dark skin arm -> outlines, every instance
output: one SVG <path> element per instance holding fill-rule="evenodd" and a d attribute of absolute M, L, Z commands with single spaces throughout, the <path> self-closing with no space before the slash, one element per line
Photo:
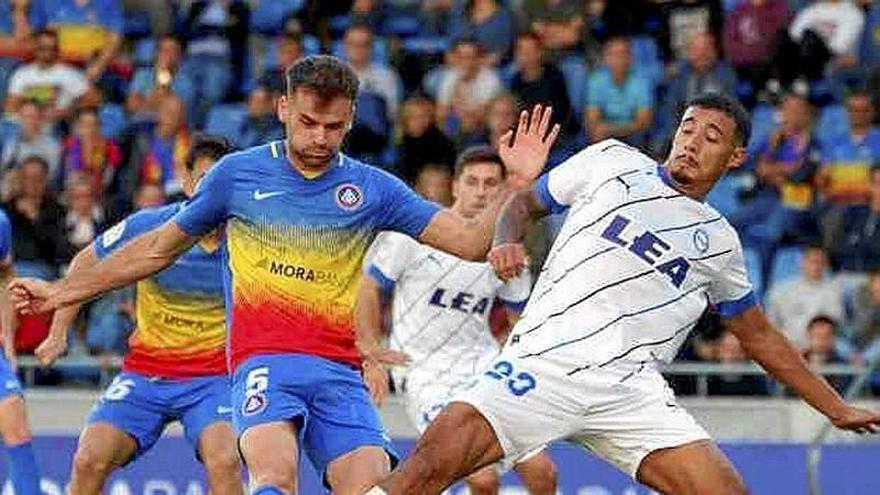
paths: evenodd
<path fill-rule="evenodd" d="M 880 424 L 880 413 L 857 408 L 845 403 L 838 393 L 820 376 L 816 374 L 809 368 L 799 352 L 778 329 L 771 324 L 759 307 L 755 306 L 735 317 L 726 320 L 725 324 L 739 340 L 746 354 L 760 365 L 775 378 L 793 390 L 806 402 L 829 419 L 836 427 L 859 433 L 876 433 Z"/>
<path fill-rule="evenodd" d="M 547 215 L 549 211 L 532 189 L 519 192 L 511 196 L 502 209 L 497 220 L 493 242 L 493 248 L 488 258 L 499 277 L 503 280 L 509 280 L 519 275 L 528 263 L 522 241 L 531 222 Z"/>

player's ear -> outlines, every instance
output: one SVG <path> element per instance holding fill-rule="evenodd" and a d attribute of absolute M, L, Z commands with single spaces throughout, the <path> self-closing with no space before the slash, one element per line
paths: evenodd
<path fill-rule="evenodd" d="M 729 170 L 738 168 L 744 163 L 747 158 L 747 151 L 745 147 L 741 146 L 737 146 L 733 151 L 728 161 L 727 168 Z"/>
<path fill-rule="evenodd" d="M 285 95 L 281 95 L 276 102 L 276 111 L 277 117 L 280 122 L 284 123 L 288 120 L 289 112 L 289 98 Z"/>

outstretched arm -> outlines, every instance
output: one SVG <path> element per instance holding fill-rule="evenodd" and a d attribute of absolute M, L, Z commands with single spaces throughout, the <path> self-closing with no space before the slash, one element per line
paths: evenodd
<path fill-rule="evenodd" d="M 87 268 L 68 275 L 63 279 L 53 283 L 30 279 L 16 279 L 10 285 L 14 302 L 19 310 L 25 313 L 43 313 L 65 306 L 85 301 L 109 290 L 128 285 L 164 269 L 197 241 L 198 237 L 190 236 L 180 228 L 174 220 L 169 220 L 161 226 L 140 236 L 128 243 L 110 256 Z"/>
<path fill-rule="evenodd" d="M 520 191 L 530 190 L 533 183 L 545 166 L 550 150 L 559 134 L 560 128 L 558 124 L 551 127 L 552 108 L 536 105 L 532 110 L 531 114 L 527 111 L 521 112 L 519 121 L 515 134 L 512 130 L 500 139 L 499 152 L 506 170 L 507 189 L 496 197 L 476 219 L 467 220 L 447 211 L 437 213 L 421 234 L 419 241 L 468 260 L 482 260 L 491 247 L 498 213 L 510 197 Z"/>
<path fill-rule="evenodd" d="M 759 364 L 773 376 L 796 392 L 799 396 L 814 408 L 830 419 L 833 424 L 839 428 L 862 433 L 875 433 L 880 425 L 880 414 L 856 408 L 845 403 L 838 393 L 825 380 L 810 369 L 798 351 L 781 332 L 772 325 L 757 305 L 734 317 L 726 320 L 725 323 L 739 340 L 746 354 Z"/>

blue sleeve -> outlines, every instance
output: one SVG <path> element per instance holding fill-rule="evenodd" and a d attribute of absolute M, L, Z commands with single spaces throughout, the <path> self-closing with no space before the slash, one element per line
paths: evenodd
<path fill-rule="evenodd" d="M 0 211 L 0 266 L 2 266 L 8 259 L 12 250 L 12 228 L 7 216 L 1 209 Z"/>
<path fill-rule="evenodd" d="M 382 171 L 380 188 L 384 194 L 383 215 L 383 220 L 381 224 L 384 230 L 393 230 L 417 239 L 433 217 L 441 209 L 438 205 L 421 197 L 396 177 Z"/>
<path fill-rule="evenodd" d="M 388 294 L 394 289 L 395 281 L 384 274 L 379 267 L 372 263 L 369 267 L 367 272 L 370 277 L 375 280 L 382 290 L 383 294 Z"/>
<path fill-rule="evenodd" d="M 601 99 L 602 91 L 601 82 L 599 78 L 600 74 L 598 72 L 591 75 L 588 79 L 586 97 L 586 108 L 601 108 Z"/>
<path fill-rule="evenodd" d="M 133 239 L 160 226 L 172 217 L 175 208 L 167 206 L 160 208 L 151 208 L 139 211 L 127 217 L 95 238 L 93 245 L 97 258 L 105 258 L 128 243 Z"/>
<path fill-rule="evenodd" d="M 544 173 L 539 177 L 534 186 L 534 190 L 543 205 L 554 214 L 566 211 L 567 206 L 560 203 L 554 198 L 549 189 L 549 173 Z"/>
<path fill-rule="evenodd" d="M 115 34 L 123 34 L 124 24 L 121 6 L 117 0 L 106 0 L 103 4 L 101 10 L 101 15 L 99 21 L 100 24 Z"/>
<path fill-rule="evenodd" d="M 228 215 L 229 203 L 233 188 L 233 175 L 235 164 L 235 157 L 229 155 L 219 160 L 206 174 L 197 186 L 195 195 L 181 208 L 173 218 L 180 228 L 190 236 L 201 237 L 220 225 L 225 221 Z"/>
<path fill-rule="evenodd" d="M 757 300 L 753 292 L 750 291 L 738 299 L 730 301 L 724 301 L 717 303 L 716 308 L 720 316 L 726 319 L 735 317 L 739 315 L 757 304 Z"/>

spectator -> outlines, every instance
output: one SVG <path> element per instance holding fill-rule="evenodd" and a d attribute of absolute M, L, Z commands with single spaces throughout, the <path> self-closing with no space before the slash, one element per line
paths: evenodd
<path fill-rule="evenodd" d="M 402 84 L 397 74 L 390 68 L 373 61 L 373 32 L 366 25 L 356 25 L 349 28 L 346 32 L 344 38 L 345 55 L 358 77 L 360 83 L 359 90 L 372 93 L 382 97 L 386 105 L 388 120 L 396 119 Z"/>
<path fill-rule="evenodd" d="M 653 119 L 654 91 L 648 80 L 636 73 L 632 68 L 632 56 L 629 41 L 625 38 L 611 38 L 605 43 L 603 56 L 604 66 L 596 71 L 590 76 L 587 90 L 588 100 L 585 117 L 588 136 L 591 142 L 597 142 L 611 137 L 623 139 L 635 145 L 645 145 L 646 132 Z"/>
<path fill-rule="evenodd" d="M 663 99 L 660 129 L 655 136 L 654 151 L 660 153 L 672 134 L 671 124 L 678 121 L 678 117 L 683 110 L 686 102 L 703 93 L 715 93 L 734 94 L 736 83 L 736 77 L 729 65 L 719 60 L 714 38 L 710 33 L 696 34 L 690 39 L 687 59 L 680 62 L 673 74 L 667 77 L 664 83 L 667 90 Z"/>
<path fill-rule="evenodd" d="M 664 58 L 668 61 L 672 61 L 682 59 L 689 55 L 693 38 L 709 33 L 714 39 L 720 39 L 723 28 L 723 18 L 724 12 L 721 0 L 651 0 L 659 5 L 662 19 L 659 36 L 659 45 Z"/>
<path fill-rule="evenodd" d="M 843 221 L 840 229 L 832 235 L 828 247 L 834 269 L 846 272 L 860 272 L 880 270 L 880 168 L 874 167 L 871 172 L 870 191 L 870 198 L 867 206 L 858 205 L 847 208 L 843 216 Z"/>
<path fill-rule="evenodd" d="M 489 133 L 489 142 L 492 147 L 497 149 L 499 144 L 500 138 L 507 132 L 515 127 L 517 123 L 519 115 L 517 102 L 513 95 L 505 92 L 498 95 L 491 100 L 488 106 L 487 125 Z"/>
<path fill-rule="evenodd" d="M 808 243 L 818 240 L 819 233 L 815 218 L 813 185 L 821 157 L 821 150 L 813 130 L 813 109 L 808 99 L 792 93 L 785 96 L 779 108 L 780 124 L 767 141 L 757 146 L 756 183 L 743 205 L 728 218 L 733 225 L 741 233 L 744 243 L 755 248 L 761 261 L 762 280 L 768 280 L 771 273 L 772 263 L 779 245 L 784 242 Z"/>
<path fill-rule="evenodd" d="M 115 140 L 103 137 L 101 133 L 100 117 L 94 109 L 87 109 L 79 112 L 75 120 L 72 135 L 65 140 L 63 147 L 63 151 L 60 183 L 64 183 L 70 176 L 83 174 L 91 179 L 93 186 L 93 190 L 102 203 L 107 200 L 105 193 L 112 184 L 122 164 L 123 157 L 121 149 Z"/>
<path fill-rule="evenodd" d="M 807 345 L 806 330 L 809 320 L 820 314 L 824 314 L 838 321 L 842 320 L 844 313 L 842 292 L 839 284 L 825 276 L 827 265 L 827 257 L 825 252 L 820 246 L 812 245 L 805 250 L 801 265 L 801 277 L 787 281 L 771 288 L 767 305 L 767 311 L 770 321 L 784 333 L 799 347 L 803 348 Z"/>
<path fill-rule="evenodd" d="M 526 29 L 535 32 L 539 37 L 543 46 L 549 50 L 554 55 L 554 59 L 581 51 L 582 47 L 584 24 L 584 2 L 573 0 L 524 0 L 523 5 Z"/>
<path fill-rule="evenodd" d="M 278 42 L 278 61 L 276 66 L 271 68 L 267 68 L 259 79 L 259 84 L 270 89 L 270 90 L 276 98 L 286 93 L 286 69 L 304 55 L 302 36 L 299 32 L 293 31 L 288 31 L 281 35 Z"/>
<path fill-rule="evenodd" d="M 780 38 L 791 21 L 793 14 L 785 0 L 746 0 L 738 4 L 725 20 L 724 33 L 724 47 L 728 60 L 735 70 L 741 81 L 748 81 L 755 92 L 762 90 L 773 73 L 773 62 L 776 57 Z"/>
<path fill-rule="evenodd" d="M 820 79 L 825 62 L 832 60 L 837 67 L 852 67 L 858 64 L 858 53 L 859 43 L 864 25 L 864 13 L 849 0 L 817 0 L 797 14 L 789 28 L 789 35 L 794 42 L 799 44 L 801 58 L 788 58 L 789 62 L 800 66 L 809 80 Z"/>
<path fill-rule="evenodd" d="M 475 37 L 485 49 L 488 65 L 497 65 L 508 58 L 516 31 L 516 21 L 511 11 L 497 0 L 459 0 L 453 13 L 449 34 L 453 40 L 465 36 Z"/>
<path fill-rule="evenodd" d="M 157 207 L 166 204 L 166 200 L 163 189 L 158 184 L 141 184 L 135 193 L 134 198 L 134 203 L 135 209 L 139 210 L 145 208 Z"/>
<path fill-rule="evenodd" d="M 124 11 L 124 15 L 129 16 L 139 12 L 148 14 L 150 21 L 150 34 L 154 37 L 158 38 L 166 36 L 172 33 L 174 29 L 175 15 L 175 5 L 179 2 L 175 2 L 172 6 L 172 0 L 120 0 Z"/>
<path fill-rule="evenodd" d="M 126 109 L 139 119 L 153 121 L 158 107 L 161 100 L 170 95 L 176 95 L 184 101 L 189 111 L 194 111 L 195 97 L 195 90 L 193 82 L 185 71 L 180 70 L 181 66 L 182 48 L 179 40 L 175 37 L 169 35 L 161 38 L 158 42 L 153 66 L 139 68 L 135 73 L 127 95 Z"/>
<path fill-rule="evenodd" d="M 372 30 L 379 29 L 382 19 L 382 6 L 379 0 L 352 0 L 349 15 L 353 24 L 358 24 L 367 26 Z"/>
<path fill-rule="evenodd" d="M 495 71 L 488 67 L 481 65 L 482 49 L 479 43 L 473 38 L 466 37 L 458 40 L 452 48 L 453 68 L 445 73 L 441 82 L 438 95 L 438 118 L 441 124 L 446 124 L 447 117 L 452 116 L 462 117 L 462 114 L 467 113 L 478 116 L 484 114 L 485 107 L 492 98 L 502 91 L 502 85 Z"/>
<path fill-rule="evenodd" d="M 807 327 L 808 342 L 803 354 L 804 358 L 811 367 L 820 367 L 828 365 L 845 365 L 848 361 L 836 352 L 837 326 L 834 319 L 828 316 L 819 314 L 810 320 Z M 827 375 L 826 379 L 840 394 L 847 389 L 851 379 L 844 375 Z"/>
<path fill-rule="evenodd" d="M 846 210 L 850 206 L 867 204 L 869 196 L 870 172 L 873 166 L 880 163 L 880 130 L 872 123 L 875 115 L 873 103 L 865 93 L 857 92 L 846 97 L 846 105 L 849 118 L 849 133 L 830 140 L 824 148 L 818 182 L 824 205 L 824 211 L 820 220 L 823 233 L 827 243 L 833 233 L 840 230 Z"/>
<path fill-rule="evenodd" d="M 246 2 L 232 2 L 225 0 L 193 0 L 184 12 L 183 34 L 186 46 L 186 57 L 183 70 L 188 73 L 195 87 L 197 106 L 191 121 L 198 129 L 203 126 L 210 108 L 224 99 L 232 89 L 240 87 L 240 78 L 244 71 L 234 69 L 244 66 L 247 46 L 248 26 L 248 12 Z"/>
<path fill-rule="evenodd" d="M 573 122 L 571 118 L 571 105 L 568 99 L 565 79 L 561 71 L 553 64 L 545 63 L 543 56 L 543 48 L 539 38 L 535 33 L 527 32 L 517 36 L 515 48 L 515 59 L 516 71 L 511 82 L 510 89 L 517 99 L 520 108 L 532 108 L 535 104 L 550 105 L 553 110 L 553 122 L 561 124 L 565 130 L 571 131 Z"/>
<path fill-rule="evenodd" d="M 451 168 L 455 159 L 455 149 L 453 143 L 437 128 L 433 102 L 425 97 L 417 96 L 404 101 L 400 123 L 401 139 L 397 146 L 397 174 L 411 184 L 415 181 L 417 172 L 427 163 L 434 163 Z"/>
<path fill-rule="evenodd" d="M 853 306 L 853 314 L 851 322 L 851 326 L 854 342 L 859 349 L 863 349 L 865 358 L 873 358 L 880 350 L 880 340 L 876 340 L 880 332 L 880 269 L 874 268 L 868 275 L 866 282 L 858 288 L 854 295 Z"/>
<path fill-rule="evenodd" d="M 60 56 L 66 61 L 84 66 L 86 76 L 90 82 L 99 85 L 109 99 L 115 102 L 123 101 L 124 88 L 120 77 L 112 74 L 108 71 L 116 58 L 122 45 L 123 35 L 123 19 L 122 10 L 118 0 L 38 0 L 34 5 L 42 8 L 40 14 L 48 27 L 58 32 Z"/>
<path fill-rule="evenodd" d="M 10 168 L 29 156 L 39 156 L 45 160 L 49 168 L 49 177 L 53 178 L 58 177 L 61 147 L 60 142 L 51 133 L 45 121 L 43 108 L 33 101 L 26 101 L 20 108 L 18 113 L 20 126 L 18 131 L 9 135 L 0 145 L 2 149 L 2 155 L 0 155 L 0 168 Z"/>
<path fill-rule="evenodd" d="M 58 56 L 59 50 L 58 37 L 53 31 L 42 31 L 34 37 L 34 61 L 15 70 L 10 79 L 5 109 L 6 113 L 17 113 L 26 100 L 32 100 L 45 107 L 47 120 L 53 124 L 68 117 L 72 114 L 76 100 L 86 94 L 89 88 L 88 81 L 80 71 L 59 61 Z"/>
<path fill-rule="evenodd" d="M 42 28 L 42 21 L 37 14 L 32 1 L 27 1 L 0 2 L 0 97 L 5 96 L 6 86 L 9 77 L 16 66 L 30 54 L 29 45 L 29 40 L 34 30 Z"/>
<path fill-rule="evenodd" d="M 67 210 L 64 223 L 67 251 L 64 257 L 64 262 L 68 262 L 82 249 L 91 243 L 97 234 L 104 230 L 104 215 L 103 210 L 96 200 L 92 182 L 83 176 L 73 176 L 68 181 L 66 191 Z"/>
<path fill-rule="evenodd" d="M 135 165 L 130 167 L 130 171 L 137 171 L 140 184 L 148 183 L 161 185 L 166 196 L 171 200 L 182 194 L 181 172 L 184 166 L 190 143 L 190 134 L 186 123 L 183 102 L 178 98 L 171 96 L 162 100 L 159 105 L 156 125 L 151 135 L 142 135 L 137 138 L 131 157 Z"/>
<path fill-rule="evenodd" d="M 433 163 L 426 163 L 417 172 L 414 182 L 414 190 L 422 196 L 443 206 L 447 207 L 452 204 L 452 173 L 451 168 L 445 165 Z"/>
<path fill-rule="evenodd" d="M 766 382 L 763 376 L 752 374 L 723 373 L 709 378 L 707 386 L 709 395 L 766 395 L 767 391 Z M 729 331 L 723 331 L 716 343 L 716 359 L 721 364 L 743 364 L 748 363 L 747 357 L 735 335 Z"/>
<path fill-rule="evenodd" d="M 40 157 L 27 157 L 16 167 L 20 170 L 21 188 L 11 202 L 3 205 L 3 209 L 7 212 L 14 232 L 13 243 L 16 273 L 20 276 L 27 276 L 50 280 L 57 276 L 57 264 L 64 251 L 63 244 L 64 238 L 62 228 L 62 209 L 49 193 L 48 184 L 48 164 Z"/>
<path fill-rule="evenodd" d="M 279 120 L 275 111 L 274 101 L 271 93 L 267 88 L 258 86 L 250 94 L 247 105 L 247 115 L 236 144 L 242 149 L 276 140 L 284 139 L 285 133 L 284 128 Z"/>

